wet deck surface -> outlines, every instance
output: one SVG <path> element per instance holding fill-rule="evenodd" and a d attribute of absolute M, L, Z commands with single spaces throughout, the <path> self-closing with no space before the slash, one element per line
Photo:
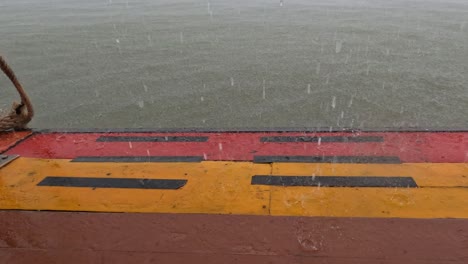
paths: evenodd
<path fill-rule="evenodd" d="M 167 263 L 176 263 L 188 258 L 197 263 L 209 258 L 215 263 L 243 262 L 302 263 L 313 261 L 321 263 L 464 263 L 468 258 L 468 132 L 246 132 L 120 133 L 105 132 L 75 133 L 4 133 L 0 135 L 0 147 L 4 155 L 20 155 L 15 160 L 0 168 L 0 224 L 7 227 L 0 232 L 0 255 L 14 263 L 27 263 L 36 258 L 42 264 L 72 255 L 87 263 L 126 263 L 126 259 L 146 261 L 160 259 Z M 62 241 L 65 236 L 78 236 L 77 245 Z M 153 230 L 160 230 L 150 237 L 143 230 Z M 138 245 L 135 241 L 144 238 L 147 244 Z M 117 242 L 118 236 L 127 238 Z"/>
<path fill-rule="evenodd" d="M 363 263 L 367 264 L 384 263 L 465 263 L 468 256 L 466 247 L 468 232 L 468 221 L 464 219 L 340 218 L 227 215 L 187 214 L 133 214 L 6 211 L 0 212 L 0 235 L 3 239 L 0 243 L 0 255 L 5 263 L 205 263 Z"/>
<path fill-rule="evenodd" d="M 345 157 L 367 157 L 377 163 L 425 163 L 464 163 L 468 162 L 467 150 L 468 146 L 468 132 L 327 132 L 299 132 L 242 132 L 234 133 L 230 132 L 140 133 L 94 133 L 38 133 L 6 152 L 8 154 L 19 154 L 24 157 L 43 158 L 73 159 L 78 157 L 135 156 L 173 156 L 177 157 L 194 156 L 204 160 L 225 161 L 252 161 L 264 156 L 285 157 L 307 156 L 318 162 L 340 162 Z"/>

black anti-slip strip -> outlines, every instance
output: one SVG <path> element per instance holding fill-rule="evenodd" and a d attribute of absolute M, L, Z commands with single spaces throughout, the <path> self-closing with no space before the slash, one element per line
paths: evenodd
<path fill-rule="evenodd" d="M 398 187 L 404 187 L 417 188 L 418 186 L 412 177 L 384 177 L 374 176 L 362 177 L 358 176 L 354 177 L 336 176 L 281 176 L 259 175 L 252 176 L 251 185 L 292 186 L 312 186 L 335 187 L 381 187 L 385 188 Z"/>
<path fill-rule="evenodd" d="M 100 136 L 95 142 L 207 142 L 209 137 L 193 136 L 139 136 Z"/>
<path fill-rule="evenodd" d="M 381 136 L 335 136 L 309 137 L 311 136 L 273 136 L 271 137 L 261 137 L 260 140 L 262 142 L 273 142 L 277 143 L 298 142 L 311 142 L 332 143 L 341 143 L 372 142 L 383 142 L 384 138 Z"/>
<path fill-rule="evenodd" d="M 203 161 L 203 156 L 94 156 L 80 156 L 70 161 L 75 162 L 199 162 Z"/>
<path fill-rule="evenodd" d="M 187 182 L 187 180 L 179 179 L 140 179 L 118 178 L 98 178 L 76 177 L 50 177 L 50 176 L 43 179 L 38 185 L 39 186 L 75 187 L 105 188 L 120 188 L 143 189 L 178 189 L 184 186 Z"/>
<path fill-rule="evenodd" d="M 395 156 L 254 156 L 254 163 L 265 163 L 280 162 L 284 162 L 311 163 L 374 163 L 393 164 L 397 164 L 401 163 L 400 159 Z"/>

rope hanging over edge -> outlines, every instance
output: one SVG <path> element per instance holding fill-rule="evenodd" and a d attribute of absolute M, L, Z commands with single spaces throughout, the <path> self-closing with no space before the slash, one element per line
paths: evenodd
<path fill-rule="evenodd" d="M 14 102 L 11 109 L 9 113 L 3 116 L 0 116 L 0 132 L 14 129 L 15 130 L 21 130 L 26 129 L 26 125 L 30 122 L 34 115 L 34 112 L 32 104 L 28 96 L 19 82 L 16 76 L 13 71 L 9 66 L 2 56 L 0 54 L 0 67 L 4 74 L 8 77 L 15 87 L 21 98 L 21 103 Z"/>

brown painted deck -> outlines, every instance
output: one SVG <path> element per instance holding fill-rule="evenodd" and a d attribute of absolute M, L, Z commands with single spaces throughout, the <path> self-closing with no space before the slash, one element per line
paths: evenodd
<path fill-rule="evenodd" d="M 112 213 L 48 212 L 2 211 L 0 215 L 1 236 L 0 247 L 0 258 L 3 263 L 190 263 L 371 263 L 468 263 L 468 219 L 381 219 L 363 218 L 287 217 L 224 215 Z"/>

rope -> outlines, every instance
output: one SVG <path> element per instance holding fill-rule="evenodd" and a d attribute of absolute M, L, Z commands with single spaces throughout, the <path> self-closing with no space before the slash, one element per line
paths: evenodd
<path fill-rule="evenodd" d="M 21 103 L 13 102 L 10 112 L 4 115 L 0 115 L 0 131 L 15 130 L 21 130 L 26 129 L 26 125 L 30 122 L 34 114 L 34 111 L 30 100 L 22 86 L 17 79 L 13 71 L 9 66 L 0 54 L 0 67 L 4 74 L 8 77 L 15 87 L 19 94 L 21 99 Z"/>

